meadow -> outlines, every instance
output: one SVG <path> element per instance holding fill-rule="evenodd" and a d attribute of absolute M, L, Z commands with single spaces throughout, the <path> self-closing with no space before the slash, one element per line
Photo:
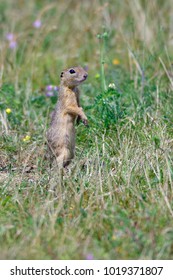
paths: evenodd
<path fill-rule="evenodd" d="M 172 1 L 109 0 L 78 1 L 72 0 L 63 1 L 47 0 L 1 0 L 0 5 L 0 218 L 0 259 L 161 259 L 173 259 L 173 95 L 173 6 Z M 60 187 L 58 174 L 51 172 L 49 162 L 45 159 L 46 145 L 45 133 L 50 121 L 50 114 L 56 104 L 61 71 L 65 68 L 80 65 L 88 69 L 88 78 L 81 86 L 81 104 L 89 120 L 88 129 L 81 123 L 77 126 L 76 155 L 63 179 L 63 188 Z"/>

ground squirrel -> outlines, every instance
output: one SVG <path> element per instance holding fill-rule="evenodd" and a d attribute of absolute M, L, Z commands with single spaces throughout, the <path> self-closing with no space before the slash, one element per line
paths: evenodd
<path fill-rule="evenodd" d="M 61 80 L 59 91 L 58 101 L 55 109 L 52 115 L 51 123 L 49 128 L 47 132 L 47 141 L 49 149 L 51 153 L 56 159 L 58 166 L 62 167 L 66 167 L 74 157 L 75 145 L 75 120 L 79 121 L 80 118 L 84 124 L 84 125 L 88 126 L 88 121 L 86 116 L 83 111 L 82 107 L 80 107 L 79 98 L 79 91 L 77 87 L 79 84 L 86 80 L 88 75 L 86 71 L 81 67 L 73 67 L 63 71 L 60 76 Z"/>

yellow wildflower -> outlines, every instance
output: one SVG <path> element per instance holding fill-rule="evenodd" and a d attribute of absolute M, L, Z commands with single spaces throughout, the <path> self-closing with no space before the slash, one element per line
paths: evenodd
<path fill-rule="evenodd" d="M 100 78 L 100 74 L 98 72 L 95 76 L 96 79 Z"/>
<path fill-rule="evenodd" d="M 30 140 L 32 138 L 28 135 L 27 135 L 23 138 L 23 142 L 26 142 Z"/>
<path fill-rule="evenodd" d="M 6 111 L 7 114 L 9 114 L 13 111 L 9 108 L 7 108 Z"/>
<path fill-rule="evenodd" d="M 121 62 L 117 59 L 113 59 L 112 64 L 115 65 L 119 65 L 120 63 Z"/>

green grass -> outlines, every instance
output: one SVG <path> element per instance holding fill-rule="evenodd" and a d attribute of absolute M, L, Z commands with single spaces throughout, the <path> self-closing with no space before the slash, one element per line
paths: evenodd
<path fill-rule="evenodd" d="M 2 259 L 87 259 L 90 253 L 94 259 L 173 259 L 173 128 L 172 61 L 173 57 L 171 31 L 171 0 L 166 1 L 107 1 L 95 0 L 92 5 L 87 1 L 30 1 L 9 1 L 1 1 L 0 8 L 1 39 L 0 48 L 0 123 L 1 127 L 0 142 L 0 239 Z M 88 65 L 89 78 L 81 87 L 81 102 L 89 121 L 89 129 L 80 124 L 77 128 L 76 155 L 63 179 L 63 189 L 60 187 L 58 173 L 50 171 L 49 162 L 45 160 L 45 132 L 49 123 L 49 115 L 55 106 L 57 96 L 49 97 L 45 96 L 45 87 L 50 84 L 58 85 L 60 72 L 71 65 Z M 9 48 L 9 43 L 5 38 L 7 33 L 15 33 L 17 46 L 14 50 Z M 41 19 L 43 25 L 38 30 L 31 25 L 37 18 Z M 117 66 L 112 61 L 116 59 L 120 62 Z M 110 88 L 109 83 L 114 83 L 116 88 Z M 6 112 L 7 107 L 11 109 L 11 114 Z"/>

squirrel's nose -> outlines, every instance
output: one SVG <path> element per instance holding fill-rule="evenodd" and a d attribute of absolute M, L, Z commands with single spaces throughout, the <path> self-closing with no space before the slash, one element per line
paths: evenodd
<path fill-rule="evenodd" d="M 86 74 L 82 77 L 84 77 L 84 79 L 86 79 L 88 75 Z"/>

